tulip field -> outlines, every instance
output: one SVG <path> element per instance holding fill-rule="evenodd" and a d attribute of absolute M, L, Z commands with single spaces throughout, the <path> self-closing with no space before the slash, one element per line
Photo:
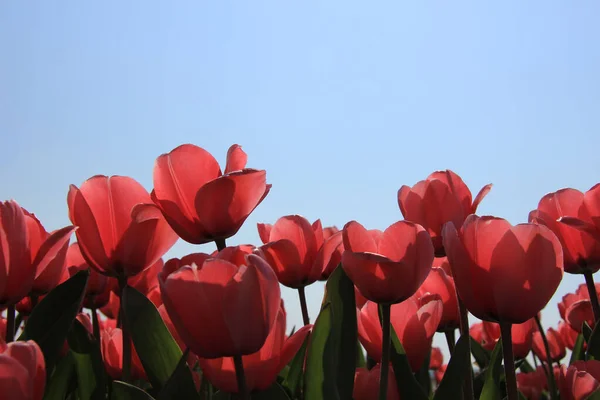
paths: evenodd
<path fill-rule="evenodd" d="M 48 233 L 34 213 L 12 200 L 0 202 L 0 399 L 20 400 L 63 399 L 166 400 L 170 399 L 215 400 L 369 400 L 373 399 L 434 400 L 600 399 L 600 307 L 594 275 L 600 268 L 600 183 L 585 192 L 568 188 L 544 195 L 522 223 L 514 226 L 500 216 L 479 216 L 476 209 L 493 187 L 485 185 L 475 196 L 455 171 L 436 171 L 423 180 L 398 189 L 398 218 L 382 230 L 350 220 L 340 229 L 293 214 L 256 225 L 261 243 L 227 246 L 253 211 L 270 193 L 266 170 L 247 168 L 247 155 L 238 144 L 229 147 L 223 171 L 211 153 L 196 145 L 184 144 L 156 158 L 151 193 L 131 177 L 94 175 L 78 186 L 69 186 L 65 207 L 72 224 Z M 541 318 L 566 273 L 579 275 L 582 284 L 557 305 L 561 320 L 557 326 L 542 326 Z M 164 256 L 179 239 L 194 245 L 215 243 L 213 253 L 198 252 L 167 260 Z M 319 314 L 309 316 L 305 287 L 319 281 L 325 282 Z M 293 328 L 285 316 L 292 309 L 303 317 L 303 326 Z M 297 291 L 297 302 L 282 301 L 281 286 Z M 445 338 L 446 349 L 431 346 L 435 332 Z"/>

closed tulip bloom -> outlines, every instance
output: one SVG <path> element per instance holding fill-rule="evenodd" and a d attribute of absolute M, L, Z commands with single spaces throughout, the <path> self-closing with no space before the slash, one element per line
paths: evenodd
<path fill-rule="evenodd" d="M 563 272 L 563 257 L 562 248 L 557 237 L 545 226 L 533 224 L 520 224 L 512 227 L 506 220 L 494 217 L 482 217 L 470 215 L 458 232 L 452 222 L 444 226 L 444 244 L 451 267 L 458 294 L 469 311 L 478 318 L 487 321 L 520 324 L 536 316 L 546 305 L 555 292 L 562 278 Z"/>
<path fill-rule="evenodd" d="M 444 223 L 453 222 L 455 226 L 461 226 L 469 214 L 475 213 L 479 204 L 491 189 L 491 184 L 484 186 L 473 201 L 470 190 L 458 175 L 450 170 L 437 171 L 428 176 L 425 180 L 419 182 L 411 188 L 405 185 L 398 190 L 398 204 L 405 219 L 422 225 L 428 232 L 432 238 L 437 258 L 445 255 L 441 234 Z"/>
<path fill-rule="evenodd" d="M 289 337 L 285 335 L 286 323 L 286 314 L 282 306 L 276 322 L 260 350 L 254 353 L 242 357 L 247 385 L 250 391 L 259 391 L 268 389 L 276 380 L 278 373 L 289 363 L 299 350 L 313 325 L 306 325 Z M 218 389 L 228 393 L 238 393 L 234 363 L 231 357 L 211 359 L 199 359 L 201 369 L 209 381 Z"/>
<path fill-rule="evenodd" d="M 27 229 L 31 262 L 36 269 L 36 277 L 33 284 L 32 291 L 32 295 L 41 295 L 47 293 L 57 286 L 62 276 L 65 269 L 65 261 L 71 235 L 75 228 L 74 226 L 68 226 L 51 233 L 48 233 L 35 215 L 23 210 L 24 212 Z"/>
<path fill-rule="evenodd" d="M 233 145 L 228 149 L 225 173 L 222 173 L 218 163 L 212 155 L 202 148 L 189 144 L 184 144 L 157 158 L 153 174 L 154 189 L 152 193 L 152 198 L 176 233 L 184 240 L 193 244 L 200 244 L 231 237 L 236 233 L 253 210 L 259 205 L 269 192 L 271 185 L 266 184 L 266 171 L 245 168 L 248 157 L 239 145 Z"/>
<path fill-rule="evenodd" d="M 38 345 L 33 341 L 19 341 L 6 344 L 0 339 L 0 387 L 2 390 L 2 397 L 13 400 L 41 400 L 44 395 L 46 380 L 46 371 L 44 357 L 42 352 Z"/>
<path fill-rule="evenodd" d="M 419 370 L 431 348 L 432 339 L 442 315 L 443 307 L 441 300 L 433 299 L 421 305 L 416 297 L 412 297 L 400 303 L 391 306 L 391 324 L 404 348 L 413 373 Z M 371 358 L 378 362 L 381 360 L 382 338 L 382 332 L 379 317 L 378 305 L 370 300 L 361 309 L 358 316 L 358 333 L 360 341 Z"/>
<path fill-rule="evenodd" d="M 344 252 L 342 258 L 342 265 L 346 273 L 354 283 L 359 290 L 367 299 L 378 303 L 391 304 L 401 302 L 410 297 L 416 292 L 428 275 L 434 258 L 433 249 L 429 235 L 420 225 L 405 221 L 400 221 L 390 226 L 383 232 L 376 230 L 366 230 L 362 225 L 355 221 L 351 221 L 344 226 L 343 233 Z"/>
<path fill-rule="evenodd" d="M 66 264 L 70 277 L 83 270 L 89 270 L 90 275 L 89 276 L 86 288 L 85 296 L 83 305 L 87 308 L 100 308 L 106 305 L 109 299 L 108 292 L 110 289 L 108 285 L 108 281 L 110 278 L 89 267 L 82 255 L 78 243 L 73 243 L 68 248 L 66 258 Z"/>
<path fill-rule="evenodd" d="M 158 311 L 170 333 L 179 346 L 182 352 L 186 352 L 185 351 L 187 347 L 181 338 L 174 326 L 163 304 L 157 307 Z M 190 352 L 189 352 L 187 361 L 189 366 L 193 368 L 198 359 L 196 355 Z"/>
<path fill-rule="evenodd" d="M 559 332 L 552 328 L 549 328 L 546 333 L 546 337 L 550 351 L 551 361 L 559 361 L 566 356 L 566 348 Z M 533 337 L 532 350 L 537 357 L 543 362 L 547 362 L 547 355 L 540 331 L 535 331 Z"/>
<path fill-rule="evenodd" d="M 587 322 L 589 326 L 593 328 L 595 324 L 592 306 L 586 284 L 581 284 L 574 293 L 568 293 L 562 297 L 562 300 L 557 304 L 560 316 L 567 322 L 572 329 L 579 333 L 582 333 L 582 326 L 583 322 Z M 600 283 L 595 284 L 596 292 L 600 289 Z"/>
<path fill-rule="evenodd" d="M 101 331 L 101 349 L 103 358 L 107 373 L 114 379 L 118 380 L 122 378 L 123 362 L 123 336 L 121 328 L 106 328 Z M 131 373 L 131 377 L 134 379 L 148 379 L 136 351 L 132 344 Z"/>
<path fill-rule="evenodd" d="M 432 347 L 431 352 L 429 369 L 434 370 L 440 369 L 443 363 L 443 355 L 439 347 Z"/>
<path fill-rule="evenodd" d="M 192 253 L 180 258 L 172 258 L 166 261 L 163 267 L 163 271 L 162 272 L 163 276 L 167 276 L 180 268 L 184 266 L 195 264 L 198 265 L 202 265 L 208 258 L 212 258 L 210 254 L 202 253 Z"/>
<path fill-rule="evenodd" d="M 583 203 L 582 207 L 579 210 L 578 214 L 561 218 L 560 222 L 574 227 L 591 235 L 597 242 L 600 241 L 600 183 L 598 183 L 584 194 Z M 594 265 L 589 267 L 590 271 L 596 271 L 600 266 Z"/>
<path fill-rule="evenodd" d="M 487 333 L 484 327 L 483 322 L 477 322 L 479 323 L 472 324 L 469 329 L 469 333 L 472 338 L 477 342 L 485 349 L 489 351 L 493 350 L 496 344 L 497 340 L 499 336 L 499 331 L 498 333 L 498 337 L 494 338 L 490 338 Z"/>
<path fill-rule="evenodd" d="M 79 227 L 76 233 L 80 249 L 89 266 L 106 275 L 123 278 L 137 275 L 153 264 L 167 252 L 177 240 L 177 236 L 169 226 L 158 209 L 154 206 L 147 191 L 137 182 L 130 177 L 116 176 L 109 177 L 97 175 L 87 180 L 78 188 L 71 184 L 68 196 L 69 214 L 71 221 Z"/>
<path fill-rule="evenodd" d="M 303 217 L 298 215 L 290 215 L 279 218 L 274 225 L 260 224 L 258 226 L 260 236 L 268 242 L 260 247 L 258 252 L 271 266 L 275 272 L 281 284 L 291 288 L 300 288 L 319 280 L 341 244 L 341 235 L 335 235 L 324 241 L 323 230 L 319 219 L 312 224 Z"/>
<path fill-rule="evenodd" d="M 562 366 L 560 374 L 559 384 L 561 400 L 582 400 L 587 399 L 593 394 L 600 390 L 600 361 L 594 360 L 588 361 L 576 361 L 569 366 Z"/>
<path fill-rule="evenodd" d="M 460 321 L 458 302 L 453 278 L 447 275 L 443 269 L 438 267 L 433 267 L 428 276 L 419 289 L 419 293 L 422 295 L 429 293 L 438 295 L 443 303 L 443 311 L 442 318 L 437 329 L 440 332 L 451 331 L 459 327 Z"/>
<path fill-rule="evenodd" d="M 543 366 L 539 366 L 536 370 L 526 373 L 519 373 L 516 375 L 517 385 L 520 392 L 529 400 L 539 400 L 543 392 L 547 390 L 548 386 L 547 381 L 546 372 Z"/>
<path fill-rule="evenodd" d="M 120 307 L 120 303 L 119 296 L 112 291 L 109 291 L 108 301 L 107 301 L 105 306 L 101 307 L 100 310 L 104 315 L 110 319 L 116 320 L 118 318 Z"/>
<path fill-rule="evenodd" d="M 370 370 L 363 368 L 356 368 L 353 394 L 353 400 L 371 400 L 375 398 L 379 390 L 381 367 L 379 363 Z M 398 388 L 396 384 L 393 368 L 390 364 L 388 372 L 388 379 L 387 400 L 400 400 L 400 396 L 398 392 Z"/>
<path fill-rule="evenodd" d="M 246 256 L 243 264 L 237 265 L 229 260 L 218 258 L 208 258 L 200 267 L 194 264 L 182 267 L 165 277 L 162 273 L 159 277 L 163 302 L 173 323 L 184 342 L 198 357 L 213 358 L 247 355 L 257 352 L 263 345 L 276 320 L 280 302 L 280 287 L 275 274 L 266 262 L 258 256 L 252 254 Z"/>
<path fill-rule="evenodd" d="M 558 222 L 560 218 L 569 216 L 579 218 L 591 223 L 591 219 L 584 205 L 584 193 L 574 189 L 563 189 L 556 192 L 545 195 L 540 201 L 537 209 L 531 212 L 529 216 L 529 221 L 542 224 L 551 229 L 559 239 L 563 247 L 564 265 L 565 272 L 576 274 L 581 274 L 587 270 L 594 273 L 600 268 L 600 241 L 596 240 L 590 235 L 564 223 Z"/>
<path fill-rule="evenodd" d="M 566 348 L 570 350 L 573 350 L 576 341 L 579 333 L 575 330 L 568 324 L 562 321 L 558 324 L 558 332 Z"/>
<path fill-rule="evenodd" d="M 128 284 L 146 296 L 156 287 L 158 286 L 158 281 L 157 277 L 159 273 L 163 270 L 164 264 L 163 260 L 159 259 L 151 266 L 145 270 L 141 273 L 135 276 L 128 279 Z"/>
<path fill-rule="evenodd" d="M 532 349 L 533 335 L 536 329 L 535 319 L 531 319 L 522 324 L 513 324 L 511 328 L 512 346 L 514 357 L 517 359 L 522 359 L 526 357 Z M 490 351 L 493 350 L 501 336 L 500 327 L 497 323 L 485 321 L 480 324 L 481 332 L 476 332 L 478 324 L 474 324 L 470 330 L 471 336 L 481 344 L 486 349 Z"/>

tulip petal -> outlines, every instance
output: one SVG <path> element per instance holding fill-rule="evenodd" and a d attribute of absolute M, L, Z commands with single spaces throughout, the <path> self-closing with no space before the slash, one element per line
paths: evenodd
<path fill-rule="evenodd" d="M 272 228 L 272 224 L 258 223 L 257 225 L 259 236 L 263 244 L 267 244 L 270 240 L 270 233 Z"/>
<path fill-rule="evenodd" d="M 247 161 L 247 155 L 242 149 L 240 145 L 234 144 L 228 149 L 226 162 L 225 175 L 235 171 L 240 171 L 244 169 L 246 165 Z"/>
<path fill-rule="evenodd" d="M 7 301 L 15 303 L 27 294 L 31 287 L 35 271 L 31 264 L 26 223 L 24 214 L 20 206 L 14 201 L 0 202 L 0 305 L 3 305 Z"/>
<path fill-rule="evenodd" d="M 491 190 L 493 185 L 492 184 L 488 184 L 481 188 L 481 189 L 478 193 L 473 202 L 471 209 L 471 213 L 476 213 L 478 207 L 481 202 L 484 198 Z"/>
<path fill-rule="evenodd" d="M 33 286 L 33 291 L 37 293 L 47 293 L 56 286 L 61 278 L 64 271 L 67 252 L 71 235 L 77 228 L 73 226 L 68 226 L 53 232 L 48 237 L 40 248 L 33 263 L 36 268 L 36 277 Z"/>
<path fill-rule="evenodd" d="M 600 230 L 598 230 L 597 226 L 593 224 L 575 217 L 566 216 L 559 218 L 559 222 L 575 228 L 592 236 L 595 240 L 600 241 Z"/>
<path fill-rule="evenodd" d="M 283 285 L 294 288 L 305 286 L 308 274 L 304 265 L 301 261 L 300 256 L 296 247 L 290 240 L 282 239 L 277 241 L 269 243 L 260 247 L 258 251 L 262 258 L 266 260 L 271 267 L 276 273 L 279 280 Z"/>
<path fill-rule="evenodd" d="M 343 227 L 343 239 L 345 250 L 349 252 L 374 253 L 378 253 L 378 245 L 369 231 L 364 228 L 361 224 L 355 221 L 350 221 Z"/>

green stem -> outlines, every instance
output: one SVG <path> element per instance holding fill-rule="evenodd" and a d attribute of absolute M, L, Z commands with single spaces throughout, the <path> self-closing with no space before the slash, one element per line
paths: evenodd
<path fill-rule="evenodd" d="M 387 304 L 381 304 L 382 324 L 382 350 L 380 374 L 379 400 L 387 400 L 388 379 L 390 356 L 390 352 L 391 338 L 390 334 L 391 328 L 391 305 Z"/>
<path fill-rule="evenodd" d="M 15 305 L 10 305 L 7 309 L 7 314 L 6 333 L 5 335 L 6 343 L 10 343 L 14 340 L 15 328 Z"/>
<path fill-rule="evenodd" d="M 473 373 L 471 359 L 471 347 L 470 340 L 468 340 L 467 343 L 468 350 L 467 353 L 468 362 L 466 363 L 465 380 L 463 390 L 463 400 L 474 400 L 473 377 Z M 457 296 L 459 305 L 460 321 L 460 330 L 461 336 L 469 335 L 468 311 L 466 307 L 458 295 L 458 291 Z"/>
<path fill-rule="evenodd" d="M 122 334 L 123 348 L 122 375 L 122 379 L 124 382 L 128 382 L 130 378 L 131 372 L 131 356 L 132 354 L 131 343 L 128 324 L 126 322 L 127 319 L 125 315 L 124 304 L 123 300 L 125 288 L 127 287 L 127 278 L 119 278 L 120 296 L 120 314 Z"/>
<path fill-rule="evenodd" d="M 100 330 L 98 317 L 96 308 L 91 308 L 92 316 L 93 334 L 98 343 L 100 343 Z"/>
<path fill-rule="evenodd" d="M 543 342 L 546 353 L 546 364 L 548 368 L 547 373 L 550 394 L 552 400 L 558 400 L 556 390 L 556 385 L 552 365 L 552 359 L 549 344 L 541 323 L 539 316 L 536 315 L 535 318 L 536 323 Z M 542 359 L 540 359 L 541 364 L 544 365 Z"/>
<path fill-rule="evenodd" d="M 15 320 L 14 330 L 15 334 L 19 329 L 23 321 L 24 316 L 20 313 L 17 313 Z"/>
<path fill-rule="evenodd" d="M 250 400 L 250 394 L 247 385 L 244 371 L 243 362 L 242 356 L 233 356 L 233 358 L 238 388 L 238 394 L 242 400 Z"/>
<path fill-rule="evenodd" d="M 517 386 L 513 353 L 512 346 L 512 336 L 511 332 L 512 324 L 508 323 L 500 322 L 501 335 L 502 339 L 502 346 L 504 358 L 504 366 L 506 383 L 506 387 L 508 398 L 508 400 L 519 400 Z"/>
<path fill-rule="evenodd" d="M 219 252 L 225 248 L 226 248 L 226 239 L 217 239 L 214 241 Z"/>
<path fill-rule="evenodd" d="M 593 311 L 595 323 L 597 324 L 600 319 L 600 306 L 595 286 L 592 272 L 587 269 L 584 273 L 585 280 L 591 303 Z"/>
<path fill-rule="evenodd" d="M 297 288 L 298 291 L 301 308 L 303 320 L 303 322 L 305 326 L 311 323 L 310 322 L 310 321 L 308 312 L 304 286 Z"/>
<path fill-rule="evenodd" d="M 453 329 L 451 330 L 444 331 L 444 332 L 449 350 L 451 356 L 454 352 L 455 345 L 456 341 L 455 336 L 455 330 Z"/>

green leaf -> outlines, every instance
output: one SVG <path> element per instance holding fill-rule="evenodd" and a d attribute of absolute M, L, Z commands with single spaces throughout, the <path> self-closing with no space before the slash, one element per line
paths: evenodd
<path fill-rule="evenodd" d="M 111 400 L 154 400 L 153 397 L 141 389 L 137 387 L 124 382 L 118 381 L 113 381 L 112 388 L 112 393 Z"/>
<path fill-rule="evenodd" d="M 167 382 L 176 369 L 183 355 L 179 346 L 173 338 L 153 303 L 137 290 L 128 285 L 124 290 L 123 298 L 125 322 L 129 329 L 135 348 L 150 382 L 155 389 L 160 391 Z M 195 392 L 195 387 L 189 369 L 187 375 L 182 367 L 182 377 L 178 377 L 181 393 L 188 393 Z"/>
<path fill-rule="evenodd" d="M 585 398 L 588 400 L 600 400 L 600 389 L 597 389 L 596 391 L 592 393 L 589 397 Z"/>
<path fill-rule="evenodd" d="M 424 391 L 429 398 L 431 391 L 431 377 L 429 371 L 430 362 L 431 354 L 431 348 L 430 350 L 421 366 L 421 368 L 416 372 L 415 376 L 419 384 Z"/>
<path fill-rule="evenodd" d="M 302 386 L 302 383 L 304 364 L 306 356 L 306 352 L 310 338 L 310 332 L 305 339 L 297 354 L 293 358 L 289 365 L 289 370 L 283 383 L 284 387 L 285 386 L 295 397 Z"/>
<path fill-rule="evenodd" d="M 584 321 L 582 327 L 582 333 L 584 337 L 585 342 L 588 343 L 590 339 L 592 333 L 592 329 L 586 321 Z"/>
<path fill-rule="evenodd" d="M 515 368 L 519 368 L 521 372 L 527 373 L 535 371 L 534 370 L 534 369 L 529 362 L 525 359 L 522 359 L 515 363 Z M 518 367 L 517 365 L 518 363 Z"/>
<path fill-rule="evenodd" d="M 503 372 L 501 367 L 503 355 L 502 354 L 502 340 L 499 339 L 491 355 L 490 364 L 485 373 L 485 382 L 481 393 L 480 400 L 502 400 L 502 391 L 500 386 L 500 382 Z"/>
<path fill-rule="evenodd" d="M 570 360 L 569 365 L 573 364 L 576 361 L 581 360 L 585 360 L 585 353 L 584 346 L 585 342 L 583 334 L 579 334 L 576 340 L 572 351 Z"/>
<path fill-rule="evenodd" d="M 365 368 L 366 366 L 366 359 L 365 354 L 362 348 L 360 341 L 357 341 L 357 352 L 356 367 L 359 368 Z"/>
<path fill-rule="evenodd" d="M 187 360 L 189 352 L 189 348 L 182 356 L 175 370 L 164 386 L 163 388 L 157 396 L 158 400 L 168 400 L 172 399 L 174 400 L 183 398 L 186 399 L 200 399 L 200 395 L 195 389 L 192 374 L 187 364 Z"/>
<path fill-rule="evenodd" d="M 62 400 L 66 398 L 70 382 L 75 377 L 74 360 L 70 351 L 57 363 L 57 364 L 46 389 L 44 397 L 44 400 Z"/>
<path fill-rule="evenodd" d="M 283 387 L 277 383 L 274 383 L 269 389 L 262 391 L 253 393 L 251 396 L 251 400 L 290 400 L 290 398 Z"/>
<path fill-rule="evenodd" d="M 451 400 L 456 399 L 461 391 L 466 377 L 465 373 L 469 365 L 469 358 L 470 358 L 468 346 L 470 338 L 464 335 L 459 338 L 459 339 L 455 346 L 454 352 L 453 352 L 441 382 L 436 391 L 434 396 L 434 400 Z"/>
<path fill-rule="evenodd" d="M 358 335 L 357 334 L 357 314 L 356 309 L 354 285 L 340 265 L 333 272 L 328 279 L 326 285 L 326 302 L 331 303 L 332 313 L 332 329 L 329 340 L 331 344 L 335 367 L 338 393 L 341 399 L 348 399 L 352 398 L 356 365 Z"/>
<path fill-rule="evenodd" d="M 399 393 L 402 399 L 421 400 L 427 400 L 428 396 L 426 395 L 416 379 L 409 364 L 404 348 L 398 338 L 393 326 L 391 326 L 391 349 L 390 356 Z"/>
<path fill-rule="evenodd" d="M 27 321 L 25 328 L 18 340 L 34 340 L 40 347 L 44 355 L 47 373 L 50 374 L 63 346 L 72 323 L 81 307 L 89 275 L 89 270 L 79 272 L 68 280 L 58 286 L 45 296 L 33 310 Z"/>
<path fill-rule="evenodd" d="M 340 399 L 336 383 L 336 363 L 334 357 L 334 345 L 330 339 L 330 333 L 332 329 L 333 313 L 331 303 L 326 303 L 322 308 L 314 325 L 307 351 L 306 368 L 304 379 L 304 393 L 305 399 L 316 400 L 336 400 Z"/>
<path fill-rule="evenodd" d="M 481 344 L 471 337 L 470 336 L 471 352 L 480 369 L 482 370 L 488 367 L 491 357 L 491 352 L 482 347 Z"/>
<path fill-rule="evenodd" d="M 104 399 L 106 391 L 106 376 L 100 348 L 99 344 L 78 320 L 74 320 L 68 335 L 68 341 L 75 364 L 77 376 L 79 400 L 96 399 Z"/>
<path fill-rule="evenodd" d="M 592 332 L 589 338 L 587 346 L 586 357 L 587 360 L 600 360 L 600 327 L 599 329 L 600 324 L 596 324 L 596 326 Z"/>

